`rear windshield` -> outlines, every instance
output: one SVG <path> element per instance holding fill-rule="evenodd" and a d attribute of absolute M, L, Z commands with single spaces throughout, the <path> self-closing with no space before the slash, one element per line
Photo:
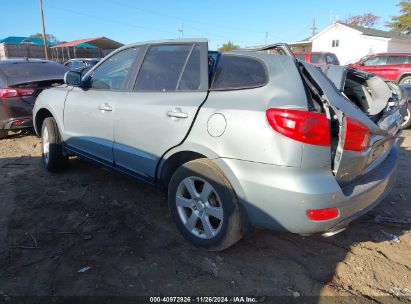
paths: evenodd
<path fill-rule="evenodd" d="M 298 54 L 294 56 L 296 57 L 296 58 L 301 61 L 306 61 L 306 57 L 305 54 Z"/>
<path fill-rule="evenodd" d="M 215 90 L 223 90 L 242 89 L 260 87 L 264 85 L 269 81 L 264 63 L 254 58 L 232 55 L 226 55 L 222 54 L 220 58 L 214 75 L 214 79 L 211 88 Z"/>
<path fill-rule="evenodd" d="M 67 70 L 63 65 L 57 63 L 49 62 L 17 62 L 12 63 L 6 63 L 0 64 L 0 70 L 6 77 L 6 78 L 15 80 L 32 78 L 36 80 L 43 77 L 49 78 L 48 76 L 54 75 L 57 77 L 63 78 L 64 74 Z"/>

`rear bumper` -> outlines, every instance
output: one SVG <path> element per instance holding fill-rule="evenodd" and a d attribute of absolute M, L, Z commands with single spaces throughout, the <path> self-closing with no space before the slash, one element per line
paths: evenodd
<path fill-rule="evenodd" d="M 304 169 L 298 168 L 277 166 L 230 159 L 218 159 L 214 160 L 226 174 L 238 196 L 241 203 L 246 211 L 251 223 L 254 225 L 276 230 L 284 230 L 300 234 L 308 234 L 338 230 L 346 226 L 353 220 L 365 213 L 384 199 L 395 183 L 398 159 L 398 147 L 395 143 L 386 158 L 379 166 L 369 173 L 358 179 L 352 184 L 341 188 L 329 168 Z M 313 221 L 307 218 L 306 213 L 307 209 L 319 209 L 337 207 L 340 215 L 335 219 L 324 221 Z"/>
<path fill-rule="evenodd" d="M 13 130 L 15 130 L 29 128 L 33 127 L 33 120 L 32 116 L 30 116 L 28 117 L 11 118 L 0 122 L 0 129 Z M 19 122 L 23 120 L 25 122 L 21 123 Z M 15 123 L 18 122 L 20 123 Z"/>

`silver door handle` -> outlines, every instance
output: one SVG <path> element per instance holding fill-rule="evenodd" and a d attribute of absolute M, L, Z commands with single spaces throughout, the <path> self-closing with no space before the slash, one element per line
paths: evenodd
<path fill-rule="evenodd" d="M 112 107 L 110 106 L 106 103 L 102 104 L 101 107 L 100 105 L 98 109 L 102 111 L 112 111 Z"/>
<path fill-rule="evenodd" d="M 168 113 L 167 111 L 167 115 L 170 117 L 175 118 L 188 118 L 188 114 L 183 112 L 177 111 L 170 111 Z"/>

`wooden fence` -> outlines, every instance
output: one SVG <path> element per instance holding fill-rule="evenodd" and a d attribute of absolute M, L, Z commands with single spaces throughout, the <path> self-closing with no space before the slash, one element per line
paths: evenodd
<path fill-rule="evenodd" d="M 113 49 L 88 48 L 82 47 L 61 47 L 57 48 L 53 47 L 48 47 L 49 59 L 54 61 L 61 62 L 65 62 L 70 59 L 79 58 L 102 58 L 109 54 Z M 13 58 L 25 58 L 23 57 L 32 58 L 45 59 L 44 47 L 40 45 L 35 45 L 27 43 L 16 44 L 4 43 L 0 43 L 0 59 Z"/>

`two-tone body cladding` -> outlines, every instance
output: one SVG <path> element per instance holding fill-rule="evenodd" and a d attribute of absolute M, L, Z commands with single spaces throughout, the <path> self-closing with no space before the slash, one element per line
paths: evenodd
<path fill-rule="evenodd" d="M 68 85 L 46 91 L 38 98 L 34 111 L 35 129 L 43 138 L 43 157 L 46 168 L 51 171 L 58 171 L 66 167 L 68 155 L 78 155 L 157 185 L 167 190 L 170 210 L 180 232 L 193 244 L 212 250 L 221 250 L 233 244 L 243 236 L 249 224 L 303 234 L 322 232 L 331 234 L 344 228 L 353 220 L 381 201 L 393 186 L 398 158 L 396 140 L 404 106 L 401 90 L 377 79 L 360 78 L 341 70 L 340 89 L 315 66 L 296 61 L 288 50 L 285 55 L 272 55 L 249 51 L 224 53 L 208 52 L 207 40 L 174 40 L 148 42 L 124 47 L 112 53 L 81 78 L 77 72 L 68 72 L 65 79 Z M 344 93 L 354 89 L 359 95 L 357 86 L 366 88 L 380 99 L 365 98 L 369 104 L 357 104 Z"/>

